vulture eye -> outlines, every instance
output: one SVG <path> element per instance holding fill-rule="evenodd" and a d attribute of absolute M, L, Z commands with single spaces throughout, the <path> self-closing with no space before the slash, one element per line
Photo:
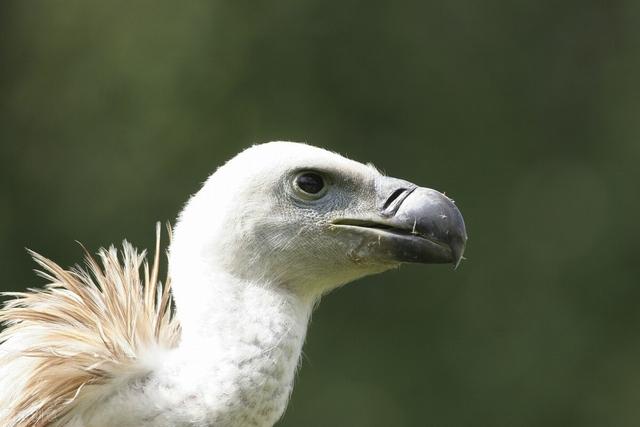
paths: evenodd
<path fill-rule="evenodd" d="M 313 172 L 302 172 L 296 176 L 295 181 L 295 186 L 304 196 L 308 197 L 315 199 L 322 197 L 324 195 L 326 186 L 323 177 L 317 173 Z"/>

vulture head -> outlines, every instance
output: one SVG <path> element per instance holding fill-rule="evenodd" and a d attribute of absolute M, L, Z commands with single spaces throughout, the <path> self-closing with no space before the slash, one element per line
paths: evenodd
<path fill-rule="evenodd" d="M 381 174 L 375 167 L 351 160 L 329 151 L 304 144 L 288 142 L 272 142 L 251 147 L 233 158 L 211 175 L 199 192 L 192 197 L 179 217 L 171 250 L 171 273 L 175 280 L 174 291 L 178 304 L 190 295 L 203 295 L 206 290 L 181 289 L 178 284 L 199 282 L 186 276 L 204 270 L 213 275 L 229 275 L 249 281 L 282 288 L 304 297 L 315 298 L 341 285 L 363 276 L 388 270 L 406 262 L 429 263 L 450 263 L 457 266 L 462 257 L 467 237 L 462 216 L 451 199 L 436 191 Z"/>

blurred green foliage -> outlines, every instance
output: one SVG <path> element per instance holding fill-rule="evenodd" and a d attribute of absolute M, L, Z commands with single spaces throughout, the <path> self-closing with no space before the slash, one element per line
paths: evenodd
<path fill-rule="evenodd" d="M 582 1 L 464 0 L 415 2 L 298 0 L 217 2 L 3 1 L 0 5 L 0 247 L 4 291 L 39 285 L 23 247 L 33 248 L 68 266 L 82 257 L 76 239 L 93 249 L 127 238 L 143 248 L 151 245 L 155 220 L 173 220 L 186 199 L 215 167 L 250 144 L 277 139 L 307 141 L 377 165 L 389 174 L 442 190 L 455 198 L 465 216 L 470 237 L 466 261 L 456 273 L 443 266 L 413 266 L 361 281 L 327 296 L 314 316 L 299 377 L 288 412 L 279 426 L 640 426 L 640 268 L 638 263 L 640 155 L 640 1 Z"/>

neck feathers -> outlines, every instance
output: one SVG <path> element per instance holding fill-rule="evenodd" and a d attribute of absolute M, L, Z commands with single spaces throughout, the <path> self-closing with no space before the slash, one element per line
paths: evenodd
<path fill-rule="evenodd" d="M 216 425 L 246 425 L 271 426 L 278 420 L 284 411 L 293 386 L 294 378 L 313 304 L 270 284 L 246 283 L 228 276 L 209 276 L 210 286 L 216 297 L 207 300 L 209 307 L 200 317 L 188 316 L 189 327 L 185 327 L 182 342 L 166 364 L 165 378 L 172 378 L 166 388 L 168 394 L 160 400 L 167 402 L 167 407 L 181 406 L 187 419 L 205 419 Z M 189 308 L 178 305 L 178 315 Z"/>
<path fill-rule="evenodd" d="M 241 425 L 271 426 L 281 417 L 289 398 L 313 303 L 274 283 L 250 283 L 229 275 L 193 268 L 186 274 L 177 274 L 173 281 L 178 292 L 176 317 L 172 315 L 169 283 L 164 287 L 157 281 L 159 258 L 157 254 L 151 268 L 131 245 L 125 243 L 121 258 L 114 248 L 99 251 L 102 266 L 87 255 L 88 273 L 78 268 L 67 270 L 38 255 L 33 256 L 43 269 L 42 275 L 51 282 L 43 290 L 19 293 L 0 310 L 0 320 L 9 325 L 0 335 L 0 424 L 21 427 L 118 425 L 124 427 L 159 427 L 198 425 L 234 426 Z"/>

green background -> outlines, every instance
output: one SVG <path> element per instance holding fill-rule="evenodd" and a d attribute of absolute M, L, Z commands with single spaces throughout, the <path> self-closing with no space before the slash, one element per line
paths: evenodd
<path fill-rule="evenodd" d="M 152 244 L 155 220 L 173 220 L 188 196 L 220 164 L 250 144 L 277 139 L 306 141 L 376 165 L 390 175 L 445 191 L 456 200 L 464 215 L 470 237 L 466 262 L 455 272 L 445 266 L 412 266 L 359 281 L 326 297 L 313 317 L 296 386 L 281 426 L 640 426 L 640 269 L 638 261 L 640 156 L 640 1 L 595 1 L 460 0 L 411 2 L 314 0 L 209 2 L 51 1 L 1 1 L 0 6 L 0 256 L 4 291 L 39 285 L 23 247 L 30 247 L 68 266 L 82 258 L 76 239 L 93 249 L 127 238 L 142 248 Z"/>

